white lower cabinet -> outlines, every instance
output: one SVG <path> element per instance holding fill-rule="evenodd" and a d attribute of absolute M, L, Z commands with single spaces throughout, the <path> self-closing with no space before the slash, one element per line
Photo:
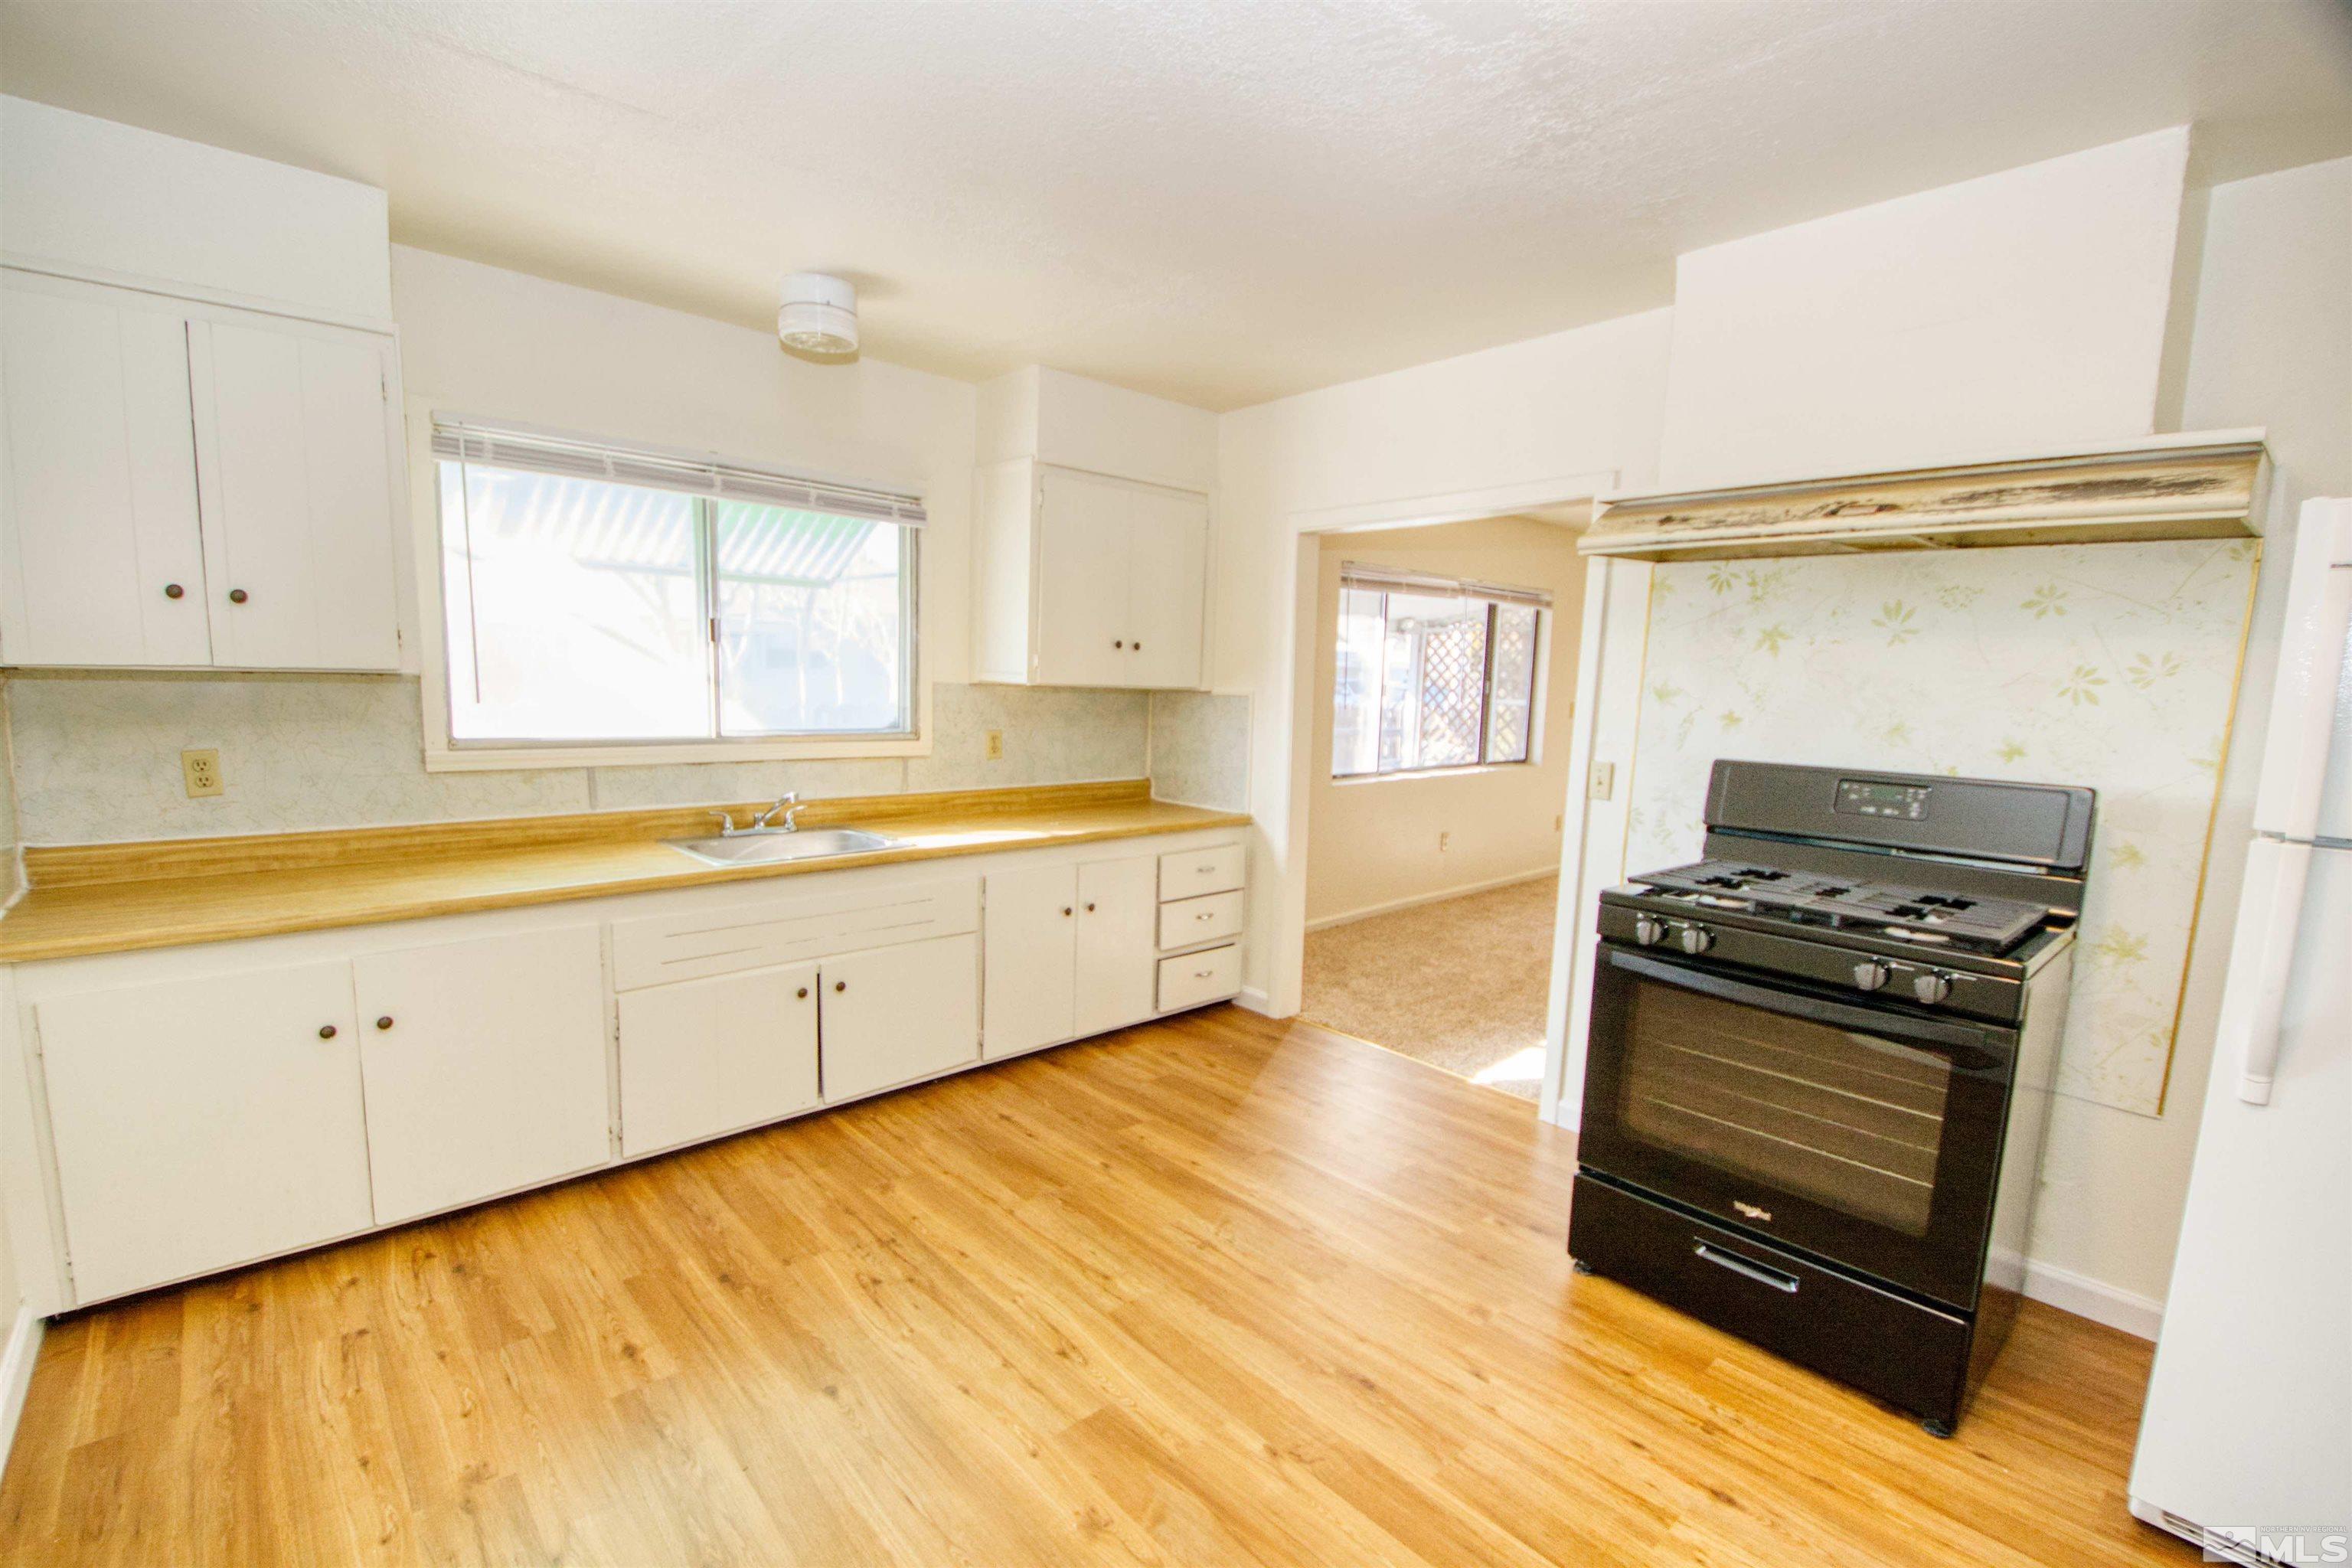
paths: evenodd
<path fill-rule="evenodd" d="M 1082 1037 L 1118 1028 L 1150 1018 L 1154 1010 L 1155 931 L 1157 908 L 1155 859 L 1148 856 L 1082 864 L 1077 868 L 1077 893 L 1075 1033 Z"/>
<path fill-rule="evenodd" d="M 1001 1057 L 1108 1031 L 1235 994 L 1240 892 L 1168 896 L 1240 880 L 1239 847 L 1213 845 L 1176 854 L 1008 853 L 963 876 L 845 870 L 804 892 L 728 885 L 538 915 L 514 911 L 349 933 L 306 932 L 200 950 L 26 964 L 9 974 L 0 1028 L 26 1044 L 55 1163 L 0 1166 L 10 1213 L 63 1231 L 19 1247 L 20 1260 L 48 1255 L 64 1266 L 40 1295 L 45 1310 L 88 1304 L 504 1194 L 978 1065 Z"/>
<path fill-rule="evenodd" d="M 618 999 L 622 1152 L 632 1157 L 778 1120 L 819 1104 L 817 964 L 802 963 L 624 992 Z"/>
<path fill-rule="evenodd" d="M 985 897 L 985 1051 L 992 1060 L 1141 1022 L 1153 1009 L 1157 870 L 1154 856 L 1016 868 L 988 875 Z"/>
<path fill-rule="evenodd" d="M 1075 1031 L 1076 930 L 1076 878 L 1072 865 L 1021 867 L 991 873 L 985 879 L 983 925 L 985 973 L 983 988 L 985 1055 L 994 1060 L 1071 1038 Z"/>
<path fill-rule="evenodd" d="M 375 1223 L 389 1224 L 600 1165 L 610 1156 L 601 938 L 597 927 L 583 926 L 485 938 L 359 957 L 354 963 Z"/>
<path fill-rule="evenodd" d="M 87 1302 L 367 1229 L 373 1217 L 350 963 L 338 961 L 53 998 L 34 1007 L 75 1298 Z"/>
<path fill-rule="evenodd" d="M 973 936 L 963 934 L 829 957 L 819 962 L 822 1083 L 824 1100 L 834 1102 L 934 1075 L 979 1059 L 979 953 Z"/>

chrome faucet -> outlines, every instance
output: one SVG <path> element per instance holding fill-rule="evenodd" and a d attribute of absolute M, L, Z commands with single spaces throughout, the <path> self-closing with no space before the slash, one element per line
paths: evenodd
<path fill-rule="evenodd" d="M 796 816 L 804 806 L 799 802 L 797 792 L 788 792 L 753 817 L 748 826 L 738 827 L 730 812 L 713 809 L 708 815 L 718 818 L 722 824 L 720 837 L 730 837 L 747 833 L 767 831 L 797 832 Z M 784 816 L 782 829 L 772 828 L 771 825 L 780 812 Z"/>
<path fill-rule="evenodd" d="M 805 808 L 799 803 L 798 792 L 787 792 L 754 818 L 751 825 L 751 831 L 767 830 L 779 813 L 783 816 L 782 832 L 797 831 L 796 816 L 799 811 Z"/>

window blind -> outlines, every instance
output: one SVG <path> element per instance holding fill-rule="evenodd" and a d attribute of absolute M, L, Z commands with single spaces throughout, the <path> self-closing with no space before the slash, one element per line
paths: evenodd
<path fill-rule="evenodd" d="M 835 484 L 777 470 L 462 421 L 436 419 L 431 451 L 438 458 L 506 468 L 769 504 L 796 510 L 919 527 L 927 521 L 922 500 L 913 495 Z"/>
<path fill-rule="evenodd" d="M 1341 586 L 1374 592 L 1408 593 L 1430 597 L 1473 598 L 1542 609 L 1550 609 L 1553 601 L 1549 592 L 1416 573 L 1368 563 L 1342 563 Z"/>

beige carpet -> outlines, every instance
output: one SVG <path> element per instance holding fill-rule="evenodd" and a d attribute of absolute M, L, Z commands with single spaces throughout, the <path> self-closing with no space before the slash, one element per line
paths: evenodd
<path fill-rule="evenodd" d="M 1312 931 L 1307 936 L 1303 1013 L 1308 1020 L 1369 1040 L 1478 1082 L 1530 1100 L 1538 1098 L 1559 879 L 1549 877 Z"/>

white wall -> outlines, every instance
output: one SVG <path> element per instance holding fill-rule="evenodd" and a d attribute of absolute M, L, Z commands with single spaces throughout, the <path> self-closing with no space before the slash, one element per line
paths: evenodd
<path fill-rule="evenodd" d="M 1559 868 L 1584 569 L 1571 529 L 1532 519 L 1508 516 L 1433 527 L 1324 535 L 1321 543 L 1317 600 L 1307 917 L 1312 926 Z M 1330 771 L 1340 572 L 1350 562 L 1549 591 L 1553 596 L 1538 689 L 1538 743 L 1528 763 L 1433 774 L 1334 780 Z"/>
<path fill-rule="evenodd" d="M 1216 475 L 1217 417 L 1209 412 L 1041 366 L 1031 364 L 984 384 L 979 388 L 978 457 L 983 464 L 1026 457 L 1057 466 L 1124 477 L 1200 492 L 1213 490 Z"/>
<path fill-rule="evenodd" d="M 1307 810 L 1302 787 L 1294 799 L 1292 758 L 1311 710 L 1294 703 L 1313 670 L 1297 668 L 1299 625 L 1312 623 L 1313 570 L 1309 555 L 1301 610 L 1299 538 L 1320 529 L 1373 522 L 1439 521 L 1516 510 L 1615 484 L 1643 485 L 1653 478 L 1672 312 L 1655 310 L 1238 410 L 1221 417 L 1212 646 L 1213 687 L 1251 696 L 1250 801 L 1257 824 L 1253 877 L 1266 895 L 1254 905 L 1245 980 L 1276 1012 L 1295 1011 L 1307 882 L 1291 827 Z"/>
<path fill-rule="evenodd" d="M 386 193 L 373 187 L 13 98 L 0 98 L 0 247 L 12 260 L 43 260 L 184 284 L 333 315 L 382 319 L 391 314 L 386 266 Z"/>
<path fill-rule="evenodd" d="M 1916 465 L 1961 453 L 2005 454 L 2151 433 L 2154 424 L 2189 145 L 2188 129 L 2178 128 L 1685 254 L 1678 258 L 1674 340 L 1659 483 L 1674 489 Z"/>

